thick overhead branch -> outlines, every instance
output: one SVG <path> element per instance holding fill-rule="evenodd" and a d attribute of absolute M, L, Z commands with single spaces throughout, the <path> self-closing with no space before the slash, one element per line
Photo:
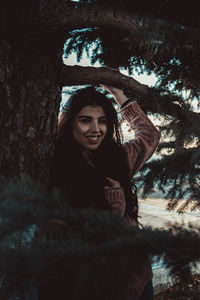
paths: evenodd
<path fill-rule="evenodd" d="M 121 88 L 134 95 L 136 95 L 142 98 L 144 105 L 151 111 L 169 115 L 177 119 L 181 120 L 191 126 L 191 130 L 196 131 L 197 125 L 198 123 L 200 129 L 200 118 L 199 114 L 191 111 L 186 110 L 171 101 L 166 99 L 162 99 L 159 95 L 154 94 L 151 88 L 146 85 L 142 84 L 133 78 L 122 74 L 114 70 L 104 67 L 98 67 L 100 68 L 93 67 L 71 66 L 63 65 L 61 84 L 64 86 L 80 85 L 93 84 L 93 85 L 104 84 Z M 192 126 L 195 125 L 195 128 Z"/>
<path fill-rule="evenodd" d="M 144 24 L 142 24 L 142 19 L 139 15 L 133 14 L 129 14 L 125 11 L 108 8 L 104 8 L 102 5 L 89 3 L 83 3 L 71 2 L 71 3 L 63 1 L 63 3 L 59 5 L 57 2 L 55 6 L 48 6 L 46 10 L 43 11 L 39 18 L 43 17 L 44 22 L 44 26 L 52 30 L 61 31 L 66 30 L 67 33 L 70 30 L 87 28 L 92 27 L 100 27 L 113 28 L 130 31 L 137 31 L 144 27 Z"/>
<path fill-rule="evenodd" d="M 157 44 L 165 46 L 166 44 L 166 32 L 172 39 L 176 40 L 181 48 L 192 52 L 192 46 L 197 40 L 200 35 L 200 30 L 188 29 L 190 28 L 175 23 L 153 18 L 142 16 L 133 12 L 131 12 L 101 6 L 99 4 L 71 2 L 59 1 L 62 3 L 58 3 L 53 0 L 54 4 L 50 5 L 45 9 L 41 10 L 40 18 L 38 22 L 41 24 L 41 18 L 46 31 L 47 30 L 57 32 L 57 33 L 62 32 L 66 35 L 69 30 L 82 29 L 91 27 L 112 28 L 119 30 L 126 31 L 132 34 L 135 39 L 148 41 Z"/>
<path fill-rule="evenodd" d="M 106 84 L 111 86 L 115 86 L 120 88 L 124 88 L 125 90 L 129 90 L 136 94 L 143 95 L 147 95 L 149 90 L 147 85 L 142 84 L 130 77 L 124 75 L 116 71 L 109 69 L 105 67 L 98 67 L 100 68 L 92 67 L 72 66 L 63 65 L 62 84 L 70 86 L 71 85 L 79 85 L 92 84 L 96 85 L 100 84 Z"/>

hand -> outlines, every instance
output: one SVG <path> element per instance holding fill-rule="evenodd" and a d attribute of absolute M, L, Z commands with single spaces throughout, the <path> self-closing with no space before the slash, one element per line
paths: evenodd
<path fill-rule="evenodd" d="M 124 94 L 123 90 L 112 86 L 108 86 L 104 84 L 100 84 L 100 86 L 101 86 L 110 93 L 112 94 L 117 104 L 121 105 L 120 106 L 128 100 L 128 99 Z M 118 72 L 120 71 L 117 69 L 110 69 Z"/>
<path fill-rule="evenodd" d="M 100 84 L 100 86 L 101 86 L 107 91 L 112 94 L 115 99 L 115 96 L 122 94 L 123 94 L 123 90 L 115 87 L 106 85 L 104 84 Z"/>
<path fill-rule="evenodd" d="M 117 181 L 109 177 L 106 177 L 107 181 L 108 181 L 110 186 L 113 188 L 121 188 L 120 183 Z M 109 188 L 109 186 L 105 186 L 105 188 Z"/>
<path fill-rule="evenodd" d="M 119 182 L 109 177 L 106 177 L 107 181 L 109 182 L 110 186 L 105 186 L 105 195 L 107 200 L 111 207 L 113 211 L 115 211 L 121 215 L 122 216 L 124 216 L 126 205 L 125 199 L 124 192 L 123 188 L 121 187 Z"/>

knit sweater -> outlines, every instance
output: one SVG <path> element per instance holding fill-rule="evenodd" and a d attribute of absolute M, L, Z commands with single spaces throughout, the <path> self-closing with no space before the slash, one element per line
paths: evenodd
<path fill-rule="evenodd" d="M 134 176 L 137 172 L 152 155 L 158 143 L 160 137 L 160 133 L 150 120 L 141 109 L 137 103 L 133 101 L 121 109 L 122 116 L 129 122 L 131 128 L 134 132 L 134 138 L 123 144 L 123 146 L 127 154 L 129 167 L 131 176 Z M 125 210 L 125 205 L 123 205 L 123 199 L 125 201 L 124 193 L 122 188 L 114 188 L 110 187 L 105 189 L 105 195 L 109 203 L 117 203 L 122 206 L 117 209 L 123 217 Z M 120 199 L 122 201 L 117 201 Z"/>
<path fill-rule="evenodd" d="M 147 117 L 136 102 L 131 102 L 125 106 L 120 110 L 123 116 L 130 124 L 131 129 L 134 131 L 134 138 L 130 140 L 123 145 L 128 157 L 128 162 L 131 174 L 133 177 L 136 173 L 152 155 L 158 143 L 160 137 L 160 133 L 153 124 Z M 141 270 L 140 274 L 133 274 L 133 281 L 131 285 L 131 288 L 133 292 L 133 300 L 138 299 L 142 293 L 144 287 L 147 283 L 153 276 L 151 267 L 148 260 L 141 265 Z M 119 212 L 122 217 L 125 212 L 125 198 L 123 189 L 119 187 L 115 188 L 110 187 L 105 189 L 105 196 L 109 203 L 117 203 L 114 205 L 114 209 Z"/>

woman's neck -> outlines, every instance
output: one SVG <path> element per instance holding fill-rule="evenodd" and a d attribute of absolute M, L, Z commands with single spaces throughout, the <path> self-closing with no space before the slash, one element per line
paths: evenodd
<path fill-rule="evenodd" d="M 83 156 L 86 160 L 88 163 L 89 164 L 93 167 L 94 167 L 94 165 L 92 161 L 92 156 L 93 152 L 88 150 L 84 151 L 83 152 Z"/>
<path fill-rule="evenodd" d="M 91 156 L 91 154 L 89 150 L 86 150 L 82 152 L 84 158 L 88 161 L 90 160 Z"/>

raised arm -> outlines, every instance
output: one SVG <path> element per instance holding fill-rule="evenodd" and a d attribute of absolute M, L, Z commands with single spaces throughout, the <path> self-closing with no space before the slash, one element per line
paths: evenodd
<path fill-rule="evenodd" d="M 133 101 L 122 107 L 121 112 L 123 116 L 130 124 L 131 129 L 134 131 L 134 138 L 124 144 L 124 147 L 127 153 L 128 157 L 128 161 L 132 177 L 137 172 L 152 155 L 159 141 L 160 133 L 154 125 L 141 109 L 139 105 L 134 101 Z"/>
<path fill-rule="evenodd" d="M 121 89 L 116 88 L 103 85 L 104 88 L 112 94 L 115 100 L 121 107 L 121 112 L 123 116 L 130 124 L 131 128 L 134 132 L 133 140 L 132 139 L 126 143 L 124 143 L 124 147 L 127 153 L 129 166 L 131 172 L 131 176 L 134 176 L 135 174 L 144 164 L 152 155 L 159 141 L 160 137 L 160 133 L 154 125 L 141 109 L 139 105 L 134 101 L 129 102 L 127 97 L 126 97 Z"/>

